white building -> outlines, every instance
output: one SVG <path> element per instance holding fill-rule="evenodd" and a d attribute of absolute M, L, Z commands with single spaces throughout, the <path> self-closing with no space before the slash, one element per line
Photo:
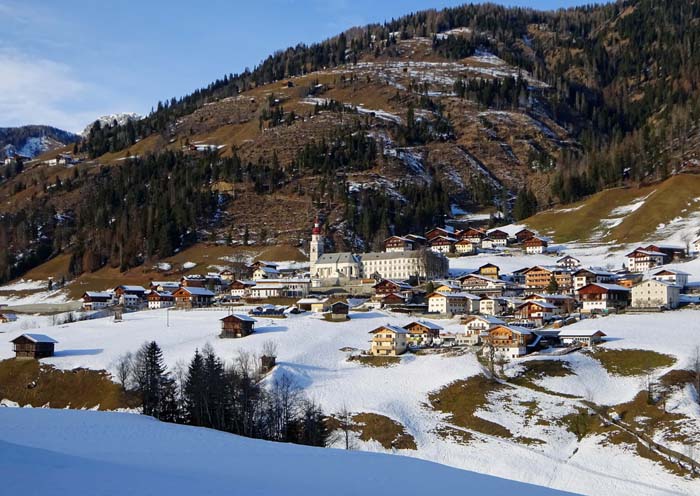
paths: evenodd
<path fill-rule="evenodd" d="M 602 342 L 606 334 L 599 330 L 591 330 L 569 329 L 565 328 L 559 332 L 558 336 L 562 344 L 569 345 L 579 343 L 585 346 L 590 346 Z"/>
<path fill-rule="evenodd" d="M 417 250 L 413 251 L 389 253 L 380 252 L 366 253 L 359 256 L 362 268 L 362 277 L 388 279 L 403 281 L 413 278 L 432 280 L 447 277 L 449 269 L 449 262 L 443 255 L 434 253 L 428 250 Z"/>
<path fill-rule="evenodd" d="M 626 255 L 627 269 L 631 272 L 645 272 L 664 264 L 666 255 L 662 252 L 652 251 L 641 249 L 637 249 Z"/>
<path fill-rule="evenodd" d="M 428 303 L 428 313 L 437 313 L 446 315 L 469 314 L 478 312 L 480 299 L 479 297 L 469 293 L 445 292 L 434 292 L 427 297 Z"/>
<path fill-rule="evenodd" d="M 455 252 L 462 255 L 466 255 L 476 253 L 477 249 L 475 244 L 470 241 L 466 239 L 462 239 L 455 243 L 454 246 Z"/>
<path fill-rule="evenodd" d="M 678 307 L 680 302 L 680 287 L 668 281 L 662 280 L 651 279 L 642 282 L 631 288 L 632 301 L 631 305 L 635 308 L 659 308 L 674 309 Z"/>
<path fill-rule="evenodd" d="M 387 324 L 369 332 L 372 335 L 370 353 L 376 356 L 395 356 L 400 355 L 406 352 L 408 348 L 408 330 L 399 327 Z"/>
<path fill-rule="evenodd" d="M 689 274 L 685 272 L 679 270 L 673 269 L 667 269 L 663 268 L 654 272 L 652 272 L 651 279 L 662 281 L 669 282 L 677 286 L 681 289 L 688 285 L 688 280 Z"/>
<path fill-rule="evenodd" d="M 252 280 L 257 281 L 265 279 L 275 279 L 280 277 L 279 271 L 271 267 L 266 266 L 262 266 L 258 268 L 253 272 Z"/>
<path fill-rule="evenodd" d="M 309 293 L 311 283 L 310 279 L 304 278 L 288 278 L 286 279 L 268 279 L 256 281 L 256 284 L 249 289 L 250 295 L 255 298 L 267 298 L 282 297 L 301 298 L 306 297 Z"/>
<path fill-rule="evenodd" d="M 332 253 L 322 254 L 311 266 L 311 275 L 315 278 L 325 280 L 330 280 L 335 283 L 339 283 L 349 279 L 359 279 L 362 275 L 362 266 L 358 256 L 348 252 L 343 252 L 339 253 Z M 386 254 L 389 255 L 404 255 L 402 254 Z"/>
<path fill-rule="evenodd" d="M 479 313 L 486 315 L 502 315 L 504 311 L 506 306 L 504 302 L 500 298 L 482 297 L 479 303 Z"/>

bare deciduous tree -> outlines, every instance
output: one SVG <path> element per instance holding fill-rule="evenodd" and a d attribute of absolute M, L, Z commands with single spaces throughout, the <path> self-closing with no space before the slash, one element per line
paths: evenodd
<path fill-rule="evenodd" d="M 691 364 L 691 368 L 693 375 L 693 380 L 695 391 L 696 401 L 700 404 L 700 346 L 696 346 L 692 360 Z"/>
<path fill-rule="evenodd" d="M 115 364 L 116 378 L 123 390 L 127 389 L 132 376 L 134 362 L 134 358 L 132 352 L 128 352 L 118 357 Z"/>

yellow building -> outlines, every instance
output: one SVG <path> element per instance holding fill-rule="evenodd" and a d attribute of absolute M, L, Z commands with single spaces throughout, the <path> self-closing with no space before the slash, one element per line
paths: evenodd
<path fill-rule="evenodd" d="M 408 348 L 408 338 L 409 332 L 405 329 L 395 326 L 387 324 L 387 325 L 379 327 L 369 333 L 372 335 L 370 353 L 376 356 L 395 356 L 400 355 L 406 352 Z"/>

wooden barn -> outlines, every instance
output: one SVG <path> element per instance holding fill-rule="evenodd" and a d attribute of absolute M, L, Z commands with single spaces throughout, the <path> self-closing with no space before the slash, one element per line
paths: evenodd
<path fill-rule="evenodd" d="M 54 345 L 58 342 L 48 336 L 41 334 L 28 333 L 30 334 L 23 334 L 11 341 L 17 358 L 29 358 L 38 359 L 54 356 Z"/>
<path fill-rule="evenodd" d="M 335 321 L 338 320 L 347 320 L 349 312 L 349 305 L 342 301 L 337 301 L 330 305 L 330 319 Z"/>
<path fill-rule="evenodd" d="M 220 338 L 239 338 L 247 336 L 254 332 L 254 327 L 255 319 L 252 318 L 245 315 L 237 314 L 232 314 L 221 319 L 221 331 Z"/>

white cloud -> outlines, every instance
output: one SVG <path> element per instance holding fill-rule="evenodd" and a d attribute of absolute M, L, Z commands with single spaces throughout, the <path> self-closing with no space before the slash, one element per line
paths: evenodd
<path fill-rule="evenodd" d="M 78 79 L 71 68 L 67 65 L 46 59 L 31 58 L 13 50 L 1 50 L 0 55 L 0 66 L 2 73 L 0 80 L 0 126 L 15 126 L 29 124 L 47 124 L 73 131 L 80 131 L 86 123 L 95 118 L 95 112 L 73 111 L 67 110 L 73 105 L 80 102 L 85 96 L 94 92 L 93 88 Z"/>

